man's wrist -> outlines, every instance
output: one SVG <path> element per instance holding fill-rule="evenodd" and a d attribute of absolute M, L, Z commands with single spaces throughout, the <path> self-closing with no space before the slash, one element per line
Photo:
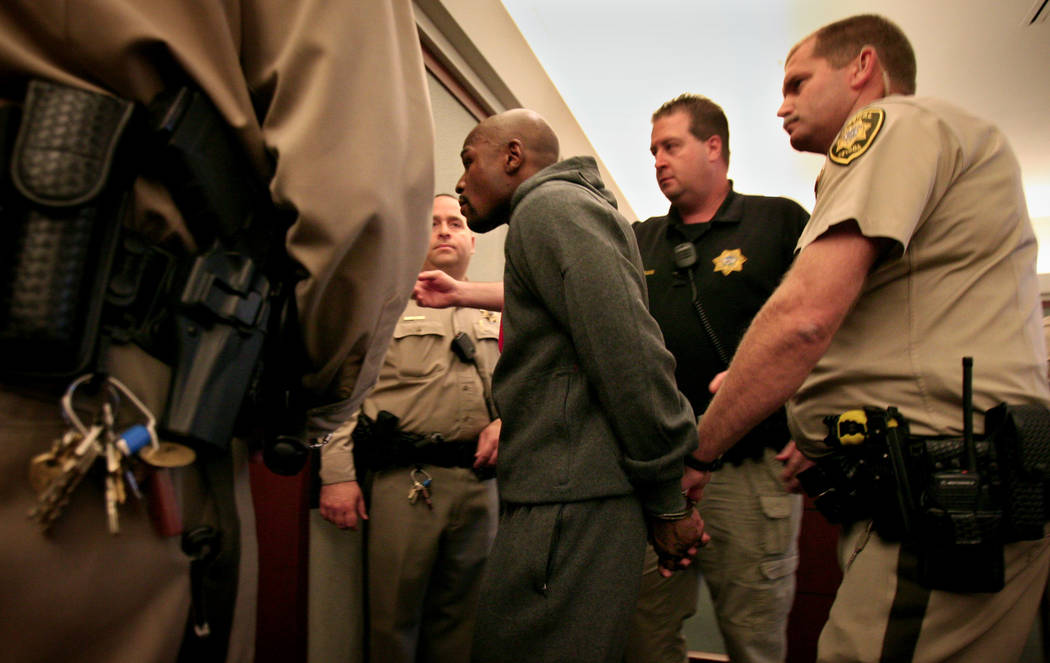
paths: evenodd
<path fill-rule="evenodd" d="M 687 454 L 684 459 L 685 465 L 690 468 L 702 472 L 713 472 L 722 468 L 724 464 L 724 459 L 720 456 L 709 462 L 701 461 L 691 454 Z"/>
<path fill-rule="evenodd" d="M 684 519 L 690 515 L 692 507 L 678 512 L 655 514 L 651 514 L 651 519 L 658 521 L 675 521 Z"/>
<path fill-rule="evenodd" d="M 686 466 L 700 472 L 713 472 L 723 468 L 724 462 L 721 455 L 711 461 L 702 461 L 697 458 L 691 453 L 685 456 L 684 461 Z M 696 419 L 697 422 L 698 432 L 702 422 L 704 414 L 702 412 Z"/>
<path fill-rule="evenodd" d="M 653 520 L 662 521 L 674 521 L 683 519 L 690 516 L 696 502 L 692 500 L 683 492 L 682 496 L 684 501 L 683 508 L 675 511 L 660 513 L 650 513 L 649 515 Z"/>

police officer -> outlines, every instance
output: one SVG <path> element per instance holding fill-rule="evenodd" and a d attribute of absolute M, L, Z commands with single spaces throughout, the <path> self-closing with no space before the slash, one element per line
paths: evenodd
<path fill-rule="evenodd" d="M 273 202 L 294 214 L 286 251 L 305 275 L 295 291 L 307 364 L 303 383 L 318 408 L 310 414 L 307 435 L 314 438 L 332 430 L 358 407 L 373 382 L 425 247 L 420 233 L 433 186 L 430 111 L 411 3 L 254 2 L 198 3 L 168 0 L 88 0 L 72 3 L 43 0 L 10 0 L 0 5 L 0 98 L 19 105 L 31 79 L 143 104 L 186 85 L 200 92 L 215 105 L 256 177 L 266 183 Z M 69 381 L 26 381 L 0 373 L 0 459 L 4 488 L 0 501 L 0 527 L 6 535 L 0 562 L 4 586 L 0 632 L 7 661 L 169 661 L 198 651 L 197 660 L 252 660 L 256 603 L 255 535 L 242 444 L 228 453 L 175 472 L 184 530 L 207 523 L 222 533 L 221 549 L 209 575 L 208 616 L 211 631 L 204 649 L 182 643 L 190 609 L 190 565 L 177 537 L 161 537 L 152 528 L 145 507 L 131 498 L 119 509 L 119 535 L 109 533 L 101 480 L 89 473 L 46 536 L 26 517 L 37 497 L 26 476 L 31 457 L 45 451 L 70 428 L 61 418 L 58 401 Z M 200 247 L 166 189 L 151 177 L 134 177 L 133 206 L 120 222 L 182 261 Z M 133 344 L 112 344 L 99 363 L 159 418 L 165 405 L 169 368 Z M 142 420 L 137 408 L 122 397 L 116 416 Z M 378 152 L 396 179 L 373 165 Z"/>
<path fill-rule="evenodd" d="M 357 529 L 360 519 L 368 518 L 367 540 L 369 649 L 374 663 L 452 662 L 469 660 L 481 573 L 495 533 L 498 516 L 498 499 L 492 466 L 497 455 L 500 420 L 493 415 L 490 376 L 498 356 L 499 314 L 474 308 L 425 308 L 409 301 L 396 328 L 375 389 L 365 401 L 354 437 L 355 450 L 348 444 L 327 445 L 322 452 L 320 512 L 336 526 Z M 424 270 L 441 270 L 454 279 L 464 280 L 476 242 L 454 196 L 443 194 L 433 200 L 433 222 Z M 396 428 L 382 429 L 390 414 L 397 418 Z M 363 493 L 358 480 L 367 483 Z"/>
<path fill-rule="evenodd" d="M 685 93 L 663 104 L 653 115 L 651 148 L 658 184 L 672 205 L 668 213 L 633 225 L 646 271 L 650 312 L 659 324 L 668 348 L 676 358 L 675 381 L 696 412 L 702 412 L 711 398 L 708 385 L 726 366 L 743 331 L 790 266 L 795 244 L 809 215 L 796 203 L 787 199 L 736 193 L 727 175 L 729 164 L 729 127 L 723 110 L 709 98 Z M 641 592 L 625 660 L 682 662 L 686 657 L 686 643 L 681 631 L 683 621 L 695 612 L 700 570 L 710 588 L 718 624 L 731 659 L 738 662 L 783 661 L 787 650 L 787 618 L 793 599 L 798 556 L 797 539 L 801 518 L 801 497 L 786 492 L 780 478 L 783 468 L 779 455 L 790 440 L 783 411 L 778 411 L 745 437 L 724 457 L 724 467 L 715 473 L 698 506 L 713 542 L 698 553 L 696 566 L 665 579 L 658 573 L 655 554 L 648 549 Z M 692 250 L 687 261 L 679 252 L 684 248 Z"/>
<path fill-rule="evenodd" d="M 1045 377 L 1045 350 L 1041 340 L 1035 241 L 1024 200 L 1017 160 L 997 128 L 939 100 L 915 97 L 915 57 L 908 40 L 896 25 L 879 16 L 862 14 L 827 25 L 794 46 L 786 61 L 780 117 L 795 149 L 827 154 L 811 219 L 802 236 L 794 266 L 751 325 L 720 388 L 700 425 L 699 461 L 712 461 L 755 424 L 789 398 L 789 420 L 796 442 L 811 459 L 844 452 L 825 443 L 823 417 L 863 406 L 897 406 L 913 437 L 962 434 L 961 356 L 973 356 L 973 409 L 980 414 L 999 403 L 1048 405 L 1050 398 Z M 1005 543 L 1000 555 L 1004 586 L 998 591 L 976 592 L 938 590 L 920 573 L 918 546 L 893 540 L 864 517 L 845 526 L 839 548 L 845 574 L 818 645 L 818 660 L 1009 661 L 1020 655 L 1046 581 L 1050 538 Z M 986 564 L 963 568 L 952 581 L 962 583 L 989 570 Z M 707 477 L 689 469 L 685 485 L 695 488 Z M 953 561 L 948 556 L 927 561 L 926 572 Z M 979 416 L 972 427 L 978 436 L 985 432 Z"/>

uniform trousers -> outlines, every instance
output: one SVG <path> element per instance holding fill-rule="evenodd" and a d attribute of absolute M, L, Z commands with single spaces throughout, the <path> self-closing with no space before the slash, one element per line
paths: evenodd
<path fill-rule="evenodd" d="M 37 500 L 26 476 L 31 456 L 44 452 L 68 427 L 60 417 L 57 398 L 6 390 L 0 391 L 0 463 L 0 525 L 5 543 L 0 547 L 0 578 L 4 588 L 0 602 L 0 636 L 5 644 L 4 660 L 14 662 L 77 661 L 102 663 L 118 660 L 175 661 L 189 609 L 188 559 L 180 551 L 178 537 L 162 539 L 154 533 L 146 509 L 134 502 L 120 511 L 121 534 L 114 536 L 107 531 L 104 492 L 95 476 L 85 478 L 49 534 L 44 536 L 26 514 Z"/>
<path fill-rule="evenodd" d="M 173 661 L 181 654 L 189 660 L 253 661 L 257 587 L 257 563 L 254 522 L 243 442 L 235 441 L 232 454 L 197 461 L 194 465 L 173 471 L 184 531 L 207 524 L 222 532 L 222 545 L 203 582 L 212 634 L 206 640 L 182 642 L 189 613 L 190 591 L 190 560 L 180 549 L 180 536 L 161 537 L 153 527 L 146 503 L 131 496 L 118 508 L 120 532 L 113 536 L 107 528 L 103 483 L 94 471 L 84 478 L 48 534 L 42 534 L 26 514 L 37 501 L 26 474 L 31 457 L 49 450 L 52 442 L 70 428 L 59 412 L 60 385 L 43 390 L 0 385 L 0 529 L 5 535 L 0 551 L 0 579 L 4 588 L 0 602 L 0 638 L 5 644 L 4 661 L 68 661 L 109 663 L 118 660 L 152 662 Z M 132 347 L 111 347 L 111 365 L 118 368 L 123 382 L 157 414 L 164 395 L 155 388 L 162 366 Z"/>
<path fill-rule="evenodd" d="M 1050 562 L 1050 537 L 1005 545 L 1005 588 L 999 592 L 966 594 L 925 590 L 915 580 L 915 559 L 910 550 L 897 543 L 887 543 L 862 522 L 845 529 L 839 543 L 839 556 L 844 575 L 818 643 L 818 662 L 913 661 L 917 663 L 949 662 L 956 663 L 995 661 L 1001 663 L 1017 661 L 1023 649 L 1037 613 Z"/>
<path fill-rule="evenodd" d="M 501 663 L 523 660 L 551 663 L 618 663 L 622 658 L 627 625 L 637 600 L 647 530 L 641 507 L 634 495 L 574 502 L 545 504 L 503 504 L 498 533 L 483 582 L 472 660 L 476 663 Z"/>
<path fill-rule="evenodd" d="M 801 523 L 802 497 L 786 493 L 779 478 L 782 466 L 773 449 L 766 449 L 761 459 L 747 459 L 739 465 L 728 464 L 714 473 L 697 506 L 712 540 L 699 552 L 694 570 L 686 569 L 664 579 L 657 571 L 656 556 L 651 547 L 647 550 L 642 588 L 624 660 L 630 663 L 683 663 L 687 653 L 681 624 L 695 613 L 700 572 L 710 589 L 719 628 L 731 660 L 740 663 L 773 663 L 786 659 L 786 626 L 795 591 L 795 574 L 798 564 L 798 534 Z"/>
<path fill-rule="evenodd" d="M 683 663 L 687 660 L 688 646 L 683 631 L 683 623 L 695 614 L 699 594 L 700 578 L 699 567 L 695 563 L 674 573 L 670 578 L 664 578 L 658 571 L 658 558 L 651 545 L 647 545 L 645 554 L 639 599 L 629 627 L 629 634 L 623 658 L 624 663 Z"/>
<path fill-rule="evenodd" d="M 420 497 L 414 504 L 407 499 L 413 483 L 409 467 L 376 472 L 370 479 L 367 536 L 370 654 L 372 663 L 460 663 L 468 660 L 482 573 L 498 524 L 498 498 L 495 479 L 480 481 L 470 469 L 421 466 L 432 478 L 429 488 L 432 508 Z"/>

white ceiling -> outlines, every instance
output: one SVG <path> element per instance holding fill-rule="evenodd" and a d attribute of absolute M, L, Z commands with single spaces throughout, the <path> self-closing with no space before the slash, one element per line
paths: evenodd
<path fill-rule="evenodd" d="M 822 158 L 793 152 L 775 114 L 779 105 L 784 56 L 792 45 L 821 25 L 857 13 L 877 12 L 896 22 L 910 37 L 918 59 L 918 94 L 945 98 L 1001 126 L 1021 161 L 1031 216 L 1050 231 L 1050 20 L 1030 26 L 1023 19 L 1046 0 L 884 0 L 878 3 L 848 0 L 502 0 L 640 219 L 666 212 L 667 204 L 656 186 L 648 150 L 651 113 L 662 103 L 685 90 L 707 95 L 723 106 L 730 121 L 731 177 L 741 192 L 789 196 L 812 208 L 812 185 Z"/>

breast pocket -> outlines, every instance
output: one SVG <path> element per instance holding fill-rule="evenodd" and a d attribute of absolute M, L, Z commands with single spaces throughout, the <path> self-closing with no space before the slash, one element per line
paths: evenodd
<path fill-rule="evenodd" d="M 474 335 L 478 342 L 478 351 L 486 362 L 487 369 L 491 371 L 499 354 L 498 344 L 499 334 L 499 325 L 498 318 L 492 319 L 483 319 L 476 320 L 473 327 Z"/>
<path fill-rule="evenodd" d="M 395 329 L 393 342 L 389 348 L 386 363 L 396 368 L 398 377 L 405 380 L 421 380 L 447 370 L 450 362 L 451 352 L 450 347 L 451 339 L 447 338 L 443 326 L 435 321 L 422 320 L 398 325 Z"/>

